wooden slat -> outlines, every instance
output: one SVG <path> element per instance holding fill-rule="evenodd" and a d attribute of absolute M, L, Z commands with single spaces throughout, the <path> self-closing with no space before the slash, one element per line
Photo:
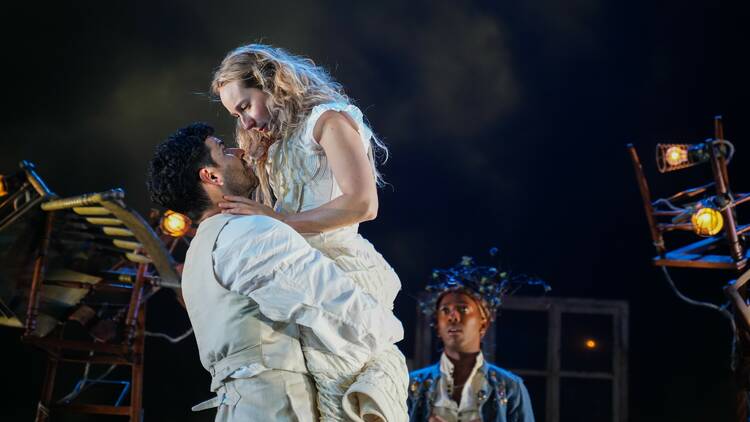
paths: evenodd
<path fill-rule="evenodd" d="M 92 285 L 100 282 L 103 278 L 67 269 L 54 269 L 56 270 L 49 271 L 46 276 L 45 282 L 50 281 L 59 281 L 83 283 Z"/>
<path fill-rule="evenodd" d="M 125 253 L 126 257 L 131 261 L 140 264 L 148 264 L 152 263 L 152 261 L 149 257 L 142 255 L 134 253 Z"/>
<path fill-rule="evenodd" d="M 739 194 L 735 196 L 735 198 L 734 202 L 735 206 L 739 205 L 745 202 L 750 201 L 750 193 L 742 193 L 744 194 Z"/>
<path fill-rule="evenodd" d="M 127 229 L 114 227 L 102 227 L 103 232 L 108 235 L 111 236 L 121 236 L 134 237 L 134 235 L 132 231 Z"/>
<path fill-rule="evenodd" d="M 113 189 L 103 192 L 86 194 L 62 199 L 55 199 L 42 203 L 41 206 L 42 210 L 47 211 L 67 210 L 82 207 L 89 207 L 101 205 L 103 206 L 102 202 L 107 201 L 114 200 L 118 201 L 124 199 L 124 191 L 121 189 Z M 113 211 L 105 206 L 103 207 L 106 208 L 111 212 Z"/>
<path fill-rule="evenodd" d="M 730 270 L 736 270 L 744 268 L 747 263 L 747 258 L 735 263 L 732 258 L 728 256 L 710 255 L 679 255 L 667 254 L 667 258 L 655 257 L 653 261 L 655 266 L 661 266 L 685 268 L 725 269 Z"/>
<path fill-rule="evenodd" d="M 0 315 L 0 326 L 4 326 L 16 328 L 23 328 L 23 323 L 16 317 L 7 317 Z"/>
<path fill-rule="evenodd" d="M 122 221 L 116 218 L 91 217 L 87 217 L 86 220 L 91 224 L 109 226 L 120 226 L 124 224 Z"/>
<path fill-rule="evenodd" d="M 76 214 L 83 215 L 93 215 L 98 216 L 107 215 L 111 215 L 111 212 L 107 209 L 103 207 L 74 207 L 73 210 Z"/>
<path fill-rule="evenodd" d="M 130 250 L 134 250 L 138 249 L 142 247 L 142 244 L 138 243 L 138 242 L 122 240 L 118 239 L 113 239 L 113 243 L 116 247 L 125 249 Z"/>

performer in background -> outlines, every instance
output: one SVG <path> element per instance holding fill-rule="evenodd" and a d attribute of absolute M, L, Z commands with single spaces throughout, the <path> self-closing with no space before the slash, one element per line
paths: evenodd
<path fill-rule="evenodd" d="M 212 376 L 211 389 L 217 393 L 217 397 L 193 408 L 199 410 L 218 406 L 216 421 L 318 421 L 315 389 L 305 364 L 301 344 L 340 358 L 365 362 L 403 337 L 403 327 L 393 314 L 360 288 L 332 261 L 310 246 L 298 233 L 282 222 L 265 216 L 236 216 L 222 213 L 218 205 L 225 195 L 249 196 L 257 186 L 257 180 L 242 158 L 243 150 L 226 148 L 222 141 L 212 136 L 214 129 L 204 124 L 195 124 L 180 130 L 158 146 L 149 167 L 148 186 L 153 201 L 167 208 L 187 214 L 200 224 L 187 252 L 182 278 L 182 293 L 195 334 L 202 363 Z"/>
<path fill-rule="evenodd" d="M 220 206 L 229 214 L 265 215 L 284 222 L 302 234 L 311 245 L 336 262 L 355 282 L 384 306 L 391 308 L 401 285 L 397 274 L 368 241 L 358 234 L 358 223 L 376 218 L 378 206 L 377 185 L 381 179 L 376 167 L 376 152 L 387 154 L 386 148 L 373 134 L 362 114 L 325 71 L 310 60 L 267 45 L 253 44 L 237 48 L 227 55 L 215 73 L 211 87 L 231 116 L 237 118 L 236 135 L 239 146 L 246 151 L 260 179 L 261 187 L 255 201 L 241 196 L 228 196 Z M 355 358 L 346 359 L 317 349 L 304 348 L 308 368 L 316 381 L 321 420 L 344 420 L 344 415 L 353 420 L 403 421 L 407 419 L 406 406 L 408 372 L 403 354 L 394 346 L 370 361 L 362 372 L 362 362 Z"/>
<path fill-rule="evenodd" d="M 427 286 L 425 297 L 420 303 L 421 310 L 434 318 L 434 325 L 444 348 L 438 363 L 410 373 L 409 410 L 410 422 L 440 422 L 476 421 L 493 422 L 533 422 L 534 418 L 529 396 L 522 379 L 510 372 L 485 361 L 481 349 L 481 343 L 495 316 L 503 296 L 509 288 L 510 276 L 492 267 L 475 266 L 471 258 L 465 257 L 461 264 L 446 270 L 438 270 L 433 273 L 434 283 Z M 530 284 L 544 284 L 537 281 L 523 281 Z"/>

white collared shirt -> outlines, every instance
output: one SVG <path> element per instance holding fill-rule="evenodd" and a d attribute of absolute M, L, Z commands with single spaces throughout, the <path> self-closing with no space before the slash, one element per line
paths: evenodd
<path fill-rule="evenodd" d="M 480 397 L 484 392 L 485 396 L 489 390 L 489 385 L 481 368 L 485 362 L 481 351 L 476 358 L 476 362 L 462 389 L 460 403 L 456 403 L 451 397 L 454 381 L 453 377 L 454 365 L 447 356 L 443 353 L 440 360 L 440 369 L 441 375 L 437 387 L 437 395 L 433 406 L 432 415 L 439 416 L 449 422 L 467 422 L 481 419 L 480 407 L 482 403 Z"/>
<path fill-rule="evenodd" d="M 267 216 L 231 216 L 219 214 L 209 218 L 230 220 L 217 238 L 213 254 L 214 269 L 217 281 L 229 290 L 248 296 L 257 303 L 262 314 L 273 321 L 289 322 L 310 328 L 318 342 L 315 346 L 345 358 L 355 355 L 371 355 L 403 339 L 403 326 L 393 313 L 360 288 L 331 260 L 309 245 L 303 237 L 286 224 Z M 249 378 L 267 369 L 258 364 L 241 368 L 231 375 L 236 378 Z"/>

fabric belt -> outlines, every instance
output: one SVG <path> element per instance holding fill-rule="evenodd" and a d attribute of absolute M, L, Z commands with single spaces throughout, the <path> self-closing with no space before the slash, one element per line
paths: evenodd
<path fill-rule="evenodd" d="M 241 366 L 259 362 L 262 361 L 260 345 L 256 345 L 242 350 L 224 358 L 210 366 L 208 370 L 212 377 L 211 390 L 216 392 L 225 379 Z"/>

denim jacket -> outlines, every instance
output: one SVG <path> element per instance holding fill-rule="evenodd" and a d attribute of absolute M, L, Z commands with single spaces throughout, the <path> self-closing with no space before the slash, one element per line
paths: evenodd
<path fill-rule="evenodd" d="M 534 418 L 530 398 L 521 378 L 506 370 L 485 362 L 480 369 L 485 376 L 487 388 L 477 392 L 480 405 L 480 412 L 483 422 L 534 422 Z M 410 422 L 427 422 L 432 412 L 432 407 L 438 395 L 437 389 L 441 375 L 440 364 L 437 363 L 431 366 L 414 371 L 410 373 L 408 405 Z"/>

